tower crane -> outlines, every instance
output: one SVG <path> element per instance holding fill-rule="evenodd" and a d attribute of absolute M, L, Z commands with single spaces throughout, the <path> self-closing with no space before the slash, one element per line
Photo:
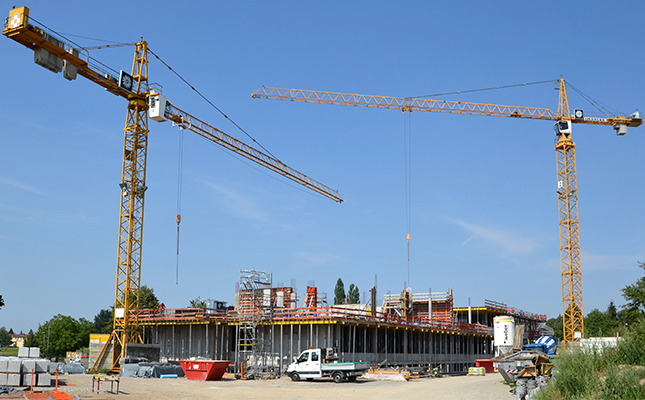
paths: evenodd
<path fill-rule="evenodd" d="M 118 242 L 118 254 L 114 308 L 115 314 L 112 333 L 108 343 L 112 343 L 112 370 L 119 370 L 119 359 L 125 356 L 126 346 L 130 343 L 142 343 L 138 321 L 144 205 L 146 187 L 146 159 L 148 140 L 148 116 L 157 122 L 171 121 L 182 129 L 188 129 L 225 148 L 337 202 L 342 202 L 338 192 L 291 168 L 275 158 L 260 151 L 215 128 L 175 106 L 163 95 L 161 85 L 148 83 L 148 46 L 146 41 L 135 42 L 134 60 L 130 72 L 113 70 L 90 57 L 86 50 L 29 17 L 29 9 L 25 7 L 11 9 L 3 30 L 4 35 L 34 51 L 34 62 L 56 73 L 63 72 L 64 77 L 71 81 L 79 75 L 104 88 L 109 92 L 127 100 L 127 114 L 125 127 L 122 169 Z M 109 346 L 105 346 L 97 362 L 97 366 Z"/>
<path fill-rule="evenodd" d="M 624 135 L 628 127 L 639 127 L 643 122 L 641 114 L 637 111 L 628 116 L 622 115 L 606 118 L 585 117 L 583 110 L 577 108 L 572 116 L 570 113 L 564 78 L 559 79 L 559 100 L 558 111 L 554 112 L 546 108 L 526 107 L 415 98 L 353 94 L 322 91 L 276 88 L 263 86 L 252 93 L 252 98 L 351 106 L 402 110 L 403 112 L 422 111 L 555 121 L 554 129 L 557 139 L 555 145 L 557 165 L 561 269 L 563 318 L 563 333 L 565 342 L 576 341 L 583 337 L 584 330 L 579 232 L 578 203 L 576 170 L 575 145 L 571 137 L 573 123 L 613 126 L 618 135 Z"/>

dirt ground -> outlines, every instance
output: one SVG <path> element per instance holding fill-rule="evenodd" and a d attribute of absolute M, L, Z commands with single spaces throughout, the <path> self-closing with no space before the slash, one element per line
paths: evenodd
<path fill-rule="evenodd" d="M 509 388 L 498 373 L 494 373 L 483 376 L 446 376 L 439 378 L 428 378 L 405 381 L 377 381 L 360 378 L 355 382 L 334 383 L 331 379 L 323 380 L 293 382 L 288 378 L 269 380 L 241 381 L 227 373 L 221 381 L 190 381 L 185 378 L 171 379 L 121 378 L 118 394 L 109 392 L 110 388 L 109 382 L 101 382 L 100 392 L 92 391 L 92 375 L 68 375 L 60 377 L 59 391 L 65 392 L 75 399 L 77 394 L 83 399 L 89 399 L 186 400 L 216 398 L 234 399 L 238 400 L 249 399 L 387 399 L 466 400 L 511 400 L 515 397 L 509 393 Z"/>

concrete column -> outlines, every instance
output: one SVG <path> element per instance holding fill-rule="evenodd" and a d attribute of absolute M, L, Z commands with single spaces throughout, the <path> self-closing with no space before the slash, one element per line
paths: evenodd
<path fill-rule="evenodd" d="M 291 362 L 292 359 L 293 361 L 293 326 L 294 325 L 290 324 L 290 339 L 289 356 L 289 360 L 287 361 Z"/>

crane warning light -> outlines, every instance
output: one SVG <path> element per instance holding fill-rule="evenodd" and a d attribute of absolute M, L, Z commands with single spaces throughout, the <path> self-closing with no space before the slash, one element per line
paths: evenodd
<path fill-rule="evenodd" d="M 411 237 L 412 236 L 408 233 L 407 235 L 406 233 L 406 239 L 409 241 Z"/>

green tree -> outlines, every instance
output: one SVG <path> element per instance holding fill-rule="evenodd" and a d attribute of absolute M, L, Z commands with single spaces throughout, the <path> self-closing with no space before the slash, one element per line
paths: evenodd
<path fill-rule="evenodd" d="M 0 346 L 3 347 L 7 347 L 11 346 L 12 342 L 12 339 L 10 335 L 5 327 L 1 327 L 0 330 Z"/>
<path fill-rule="evenodd" d="M 347 296 L 348 296 L 349 300 L 349 304 L 359 304 L 360 302 L 360 294 L 358 286 L 353 285 L 355 284 L 350 284 Z"/>
<path fill-rule="evenodd" d="M 34 334 L 33 330 L 30 329 L 30 330 L 27 337 L 25 338 L 24 343 L 24 347 L 39 347 L 42 345 L 41 344 L 38 340 L 36 335 Z"/>
<path fill-rule="evenodd" d="M 154 289 L 144 285 L 139 288 L 139 310 L 147 309 L 151 309 L 155 310 L 159 308 L 160 303 L 158 299 L 154 293 Z M 134 302 L 136 297 L 133 290 L 130 296 L 130 302 Z M 134 309 L 134 304 L 132 304 L 130 309 Z M 121 300 L 122 301 L 124 300 L 122 295 Z"/>
<path fill-rule="evenodd" d="M 197 297 L 196 299 L 190 300 L 189 307 L 192 308 L 198 308 L 205 312 L 207 307 L 207 303 L 206 300 L 201 298 L 202 297 Z"/>
<path fill-rule="evenodd" d="M 113 322 L 114 314 L 111 309 L 102 309 L 94 318 L 94 323 L 93 325 L 94 333 L 111 333 L 113 326 Z"/>
<path fill-rule="evenodd" d="M 77 320 L 69 316 L 58 314 L 44 324 L 40 325 L 36 335 L 38 340 L 41 344 L 41 351 L 46 355 L 60 357 L 65 356 L 67 351 L 75 351 L 89 346 L 89 336 L 92 332 L 94 327 L 93 323 L 83 318 Z"/>
<path fill-rule="evenodd" d="M 334 291 L 334 305 L 343 304 L 347 303 L 346 302 L 346 296 L 343 282 L 341 278 L 339 278 L 336 284 Z"/>
<path fill-rule="evenodd" d="M 546 325 L 554 329 L 554 337 L 559 338 L 561 341 L 563 338 L 563 320 L 562 315 L 558 315 L 558 317 L 556 318 L 551 318 L 547 320 Z"/>
<path fill-rule="evenodd" d="M 645 307 L 645 275 L 633 284 L 625 286 L 622 290 L 623 296 L 627 303 L 622 309 L 632 311 L 632 316 L 637 314 L 640 318 L 644 315 Z M 638 266 L 645 271 L 645 263 L 638 262 Z"/>
<path fill-rule="evenodd" d="M 584 336 L 585 338 L 592 337 L 600 337 L 607 336 L 609 330 L 608 325 L 608 318 L 606 314 L 601 312 L 597 309 L 593 309 L 584 319 L 584 328 L 585 332 Z"/>
<path fill-rule="evenodd" d="M 150 288 L 144 285 L 139 288 L 139 309 L 158 309 L 160 304 L 159 300 L 154 293 L 154 289 Z"/>

